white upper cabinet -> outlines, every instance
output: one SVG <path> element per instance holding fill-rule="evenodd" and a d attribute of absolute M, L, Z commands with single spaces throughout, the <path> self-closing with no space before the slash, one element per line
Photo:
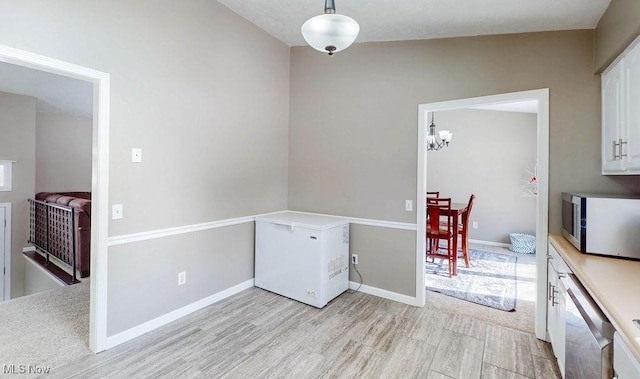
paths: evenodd
<path fill-rule="evenodd" d="M 635 40 L 631 48 L 623 53 L 618 60 L 603 73 L 601 78 L 602 82 L 602 173 L 606 175 L 640 175 L 640 45 Z"/>
<path fill-rule="evenodd" d="M 602 166 L 603 174 L 618 172 L 624 171 L 623 162 L 620 156 L 620 146 L 622 119 L 621 121 L 622 89 L 623 60 L 602 75 L 602 159 Z"/>
<path fill-rule="evenodd" d="M 623 98 L 625 102 L 622 108 L 626 111 L 622 118 L 626 121 L 626 129 L 627 139 L 626 150 L 623 149 L 626 156 L 627 169 L 636 171 L 640 170 L 640 45 L 638 45 L 625 56 L 624 67 L 624 81 L 625 95 Z"/>

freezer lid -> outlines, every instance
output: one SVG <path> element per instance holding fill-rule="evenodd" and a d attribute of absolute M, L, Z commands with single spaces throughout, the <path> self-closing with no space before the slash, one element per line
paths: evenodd
<path fill-rule="evenodd" d="M 255 217 L 257 222 L 261 222 L 277 224 L 298 227 L 313 230 L 324 230 L 333 228 L 339 226 L 346 225 L 349 223 L 348 219 L 339 217 L 321 215 L 287 211 Z"/>

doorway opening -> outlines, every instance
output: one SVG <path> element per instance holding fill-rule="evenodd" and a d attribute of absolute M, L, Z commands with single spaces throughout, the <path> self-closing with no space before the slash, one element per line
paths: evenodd
<path fill-rule="evenodd" d="M 48 57 L 9 47 L 0 45 L 0 62 L 89 82 L 93 84 L 92 152 L 91 157 L 91 190 L 92 194 L 91 215 L 91 253 L 89 346 L 93 352 L 99 352 L 106 349 L 106 336 L 107 332 L 106 317 L 106 309 L 108 214 L 108 180 L 109 158 L 109 104 L 110 82 L 109 74 Z"/>
<path fill-rule="evenodd" d="M 535 136 L 537 143 L 535 155 L 537 163 L 536 171 L 537 191 L 535 210 L 535 244 L 537 253 L 535 259 L 536 271 L 535 300 L 535 323 L 534 327 L 536 338 L 545 339 L 546 335 L 546 261 L 546 253 L 548 226 L 548 184 L 549 140 L 548 89 L 535 90 L 432 103 L 419 105 L 418 124 L 417 198 L 418 202 L 417 210 L 416 257 L 416 293 L 418 305 L 424 305 L 426 301 L 425 285 L 426 217 L 426 202 L 419 200 L 424 199 L 427 191 L 427 165 L 426 140 L 428 124 L 432 113 L 457 110 L 469 108 L 489 107 L 501 104 L 512 104 L 526 102 L 537 104 L 537 111 Z"/>

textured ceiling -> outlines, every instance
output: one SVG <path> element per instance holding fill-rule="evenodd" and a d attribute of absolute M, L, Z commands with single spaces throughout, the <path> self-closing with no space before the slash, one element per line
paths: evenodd
<path fill-rule="evenodd" d="M 356 42 L 409 40 L 543 31 L 557 30 L 590 29 L 594 28 L 610 3 L 610 0 L 335 0 L 336 12 L 353 18 L 360 24 L 361 30 Z M 324 0 L 219 0 L 218 1 L 278 39 L 291 46 L 305 45 L 299 29 L 307 19 L 324 12 Z"/>

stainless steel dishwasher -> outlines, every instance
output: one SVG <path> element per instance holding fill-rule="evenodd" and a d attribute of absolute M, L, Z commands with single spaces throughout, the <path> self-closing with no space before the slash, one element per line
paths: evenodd
<path fill-rule="evenodd" d="M 565 379 L 611 379 L 613 375 L 612 359 L 613 355 L 613 338 L 614 328 L 585 289 L 573 274 L 569 274 L 561 279 L 562 285 L 566 288 L 567 294 L 566 302 L 565 373 Z"/>

